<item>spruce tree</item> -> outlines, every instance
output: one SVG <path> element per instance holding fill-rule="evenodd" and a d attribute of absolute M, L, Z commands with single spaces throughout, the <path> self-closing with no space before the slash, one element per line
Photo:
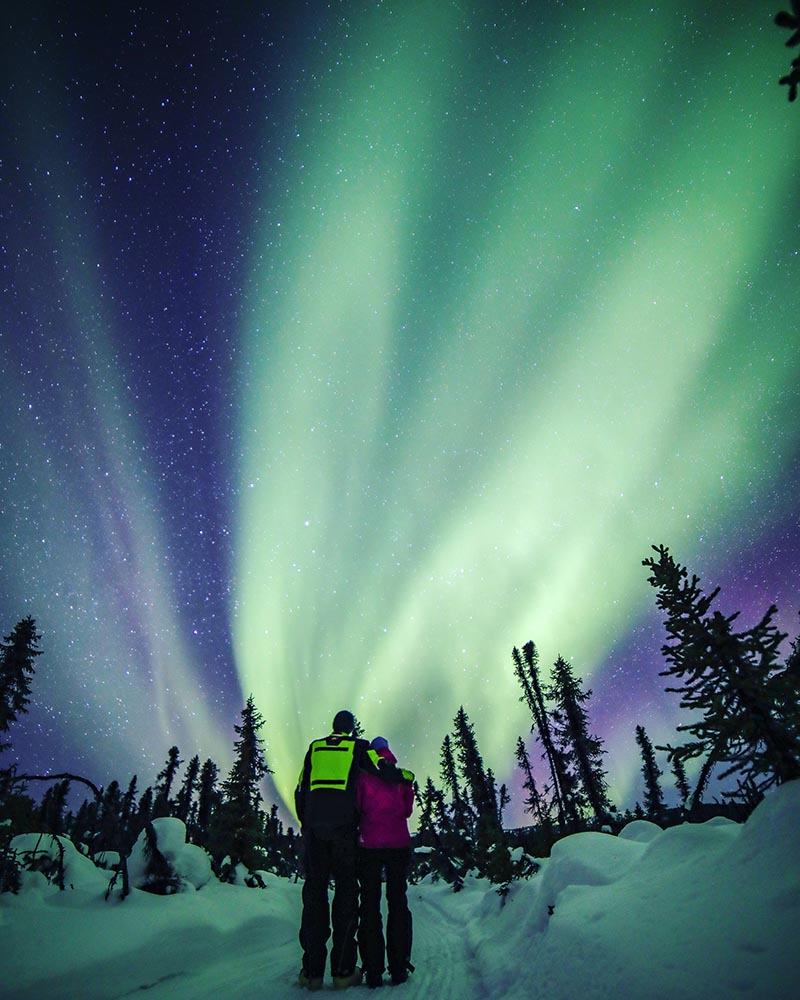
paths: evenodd
<path fill-rule="evenodd" d="M 680 694 L 680 706 L 694 712 L 694 721 L 677 728 L 694 736 L 694 741 L 671 751 L 684 760 L 704 756 L 693 805 L 717 763 L 724 768 L 719 778 L 735 775 L 742 785 L 749 783 L 762 793 L 771 785 L 800 777 L 800 738 L 795 724 L 784 713 L 787 668 L 778 663 L 779 648 L 786 636 L 772 624 L 777 608 L 772 604 L 759 622 L 751 628 L 736 634 L 731 627 L 739 613 L 728 616 L 711 609 L 720 588 L 705 596 L 695 575 L 690 578 L 686 569 L 675 561 L 665 546 L 652 546 L 657 555 L 642 561 L 651 570 L 648 580 L 657 591 L 657 606 L 666 613 L 667 642 L 661 649 L 669 665 L 661 674 L 676 680 L 667 690 Z"/>
<path fill-rule="evenodd" d="M 536 783 L 526 745 L 522 737 L 518 737 L 515 753 L 518 765 L 522 771 L 524 777 L 522 786 L 526 793 L 524 804 L 525 811 L 531 814 L 535 825 L 550 826 L 551 822 L 550 811 Z"/>
<path fill-rule="evenodd" d="M 511 803 L 511 795 L 507 786 L 504 782 L 500 787 L 497 794 L 498 818 L 498 824 L 501 830 L 503 827 L 503 815 L 507 806 Z M 492 773 L 490 768 L 489 774 L 491 775 Z"/>
<path fill-rule="evenodd" d="M 123 852 L 123 841 L 121 825 L 121 816 L 123 799 L 119 784 L 116 780 L 112 780 L 107 789 L 103 791 L 101 796 L 96 838 L 92 846 L 92 852 L 95 853 L 99 850 Z"/>
<path fill-rule="evenodd" d="M 601 739 L 588 732 L 588 715 L 583 705 L 591 696 L 591 690 L 583 692 L 581 679 L 574 676 L 571 665 L 560 655 L 554 664 L 552 683 L 548 692 L 549 697 L 555 704 L 551 716 L 557 749 L 561 754 L 565 770 L 574 781 L 575 800 L 580 808 L 589 808 L 594 814 L 597 823 L 602 824 L 606 820 L 610 807 L 607 792 L 606 774 L 602 766 L 603 744 Z"/>
<path fill-rule="evenodd" d="M 216 856 L 230 856 L 232 868 L 241 862 L 251 870 L 264 867 L 262 853 L 258 850 L 265 845 L 264 818 L 260 806 L 262 801 L 261 784 L 266 775 L 272 773 L 266 762 L 264 748 L 259 733 L 265 722 L 256 708 L 251 694 L 241 714 L 241 724 L 233 727 L 240 738 L 234 743 L 234 762 L 228 778 L 222 784 L 222 803 L 218 810 L 213 839 Z"/>
<path fill-rule="evenodd" d="M 531 731 L 543 747 L 543 758 L 547 761 L 551 776 L 551 786 L 560 829 L 564 831 L 576 829 L 578 824 L 577 812 L 572 797 L 566 793 L 575 783 L 567 771 L 563 756 L 556 748 L 551 730 L 550 717 L 538 671 L 539 653 L 534 643 L 530 641 L 522 647 L 522 656 L 516 646 L 512 650 L 515 672 L 523 691 L 521 698 L 527 704 L 533 719 Z"/>
<path fill-rule="evenodd" d="M 153 804 L 154 796 L 152 787 L 148 786 L 140 797 L 135 817 L 132 822 L 132 841 L 134 843 L 140 833 L 153 818 Z"/>
<path fill-rule="evenodd" d="M 66 779 L 50 786 L 43 795 L 37 814 L 37 826 L 41 830 L 54 835 L 64 834 L 67 830 L 66 818 L 64 814 L 70 781 Z"/>
<path fill-rule="evenodd" d="M 74 822 L 69 834 L 71 840 L 77 845 L 84 844 L 91 857 L 94 853 L 94 848 L 99 818 L 99 804 L 97 799 L 83 801 L 76 814 Z"/>
<path fill-rule="evenodd" d="M 690 795 L 690 790 L 684 764 L 681 757 L 672 755 L 670 759 L 672 764 L 672 770 L 675 780 L 676 789 L 679 793 L 681 806 L 685 807 Z"/>
<path fill-rule="evenodd" d="M 195 755 L 191 759 L 187 767 L 183 783 L 176 797 L 174 812 L 175 817 L 188 824 L 189 815 L 194 795 L 199 778 L 200 765 L 199 756 Z"/>
<path fill-rule="evenodd" d="M 2 734 L 8 732 L 11 723 L 17 720 L 19 714 L 26 713 L 30 698 L 30 681 L 35 671 L 33 660 L 43 652 L 37 645 L 41 637 L 37 631 L 35 620 L 29 616 L 20 621 L 0 645 L 0 752 L 11 746 L 10 742 L 2 742 Z"/>
<path fill-rule="evenodd" d="M 473 726 L 463 706 L 461 705 L 454 720 L 453 741 L 462 777 L 467 787 L 475 818 L 475 842 L 472 849 L 472 863 L 481 873 L 489 876 L 492 881 L 504 881 L 507 865 L 501 863 L 501 858 L 507 858 L 508 853 L 500 821 L 500 813 L 493 774 L 485 768 Z"/>
<path fill-rule="evenodd" d="M 257 809 L 262 800 L 261 784 L 266 775 L 272 773 L 266 762 L 263 741 L 258 734 L 264 725 L 264 720 L 255 706 L 253 696 L 249 695 L 245 708 L 241 711 L 241 725 L 235 725 L 234 729 L 239 738 L 234 744 L 234 762 L 228 778 L 222 785 L 223 793 L 227 802 L 236 801 L 241 803 L 243 810 Z"/>
<path fill-rule="evenodd" d="M 133 821 L 136 813 L 136 799 L 138 778 L 134 774 L 127 789 L 122 798 L 120 813 L 120 831 L 122 850 L 127 853 L 135 842 L 135 838 L 132 834 Z"/>
<path fill-rule="evenodd" d="M 496 827 L 498 810 L 495 791 L 491 784 L 480 753 L 473 726 L 462 705 L 454 718 L 453 743 L 456 750 L 462 776 L 469 790 L 471 803 L 475 811 L 480 828 Z"/>
<path fill-rule="evenodd" d="M 440 756 L 441 777 L 444 788 L 450 795 L 450 810 L 453 832 L 465 840 L 471 840 L 474 834 L 475 816 L 466 797 L 466 791 L 461 788 L 451 736 L 447 734 L 443 741 Z"/>
<path fill-rule="evenodd" d="M 659 782 L 662 772 L 656 761 L 654 748 L 643 726 L 636 725 L 636 742 L 640 749 L 642 760 L 642 772 L 645 784 L 644 793 L 644 804 L 648 817 L 653 820 L 658 821 L 663 819 L 664 809 L 663 793 Z"/>
<path fill-rule="evenodd" d="M 442 876 L 457 892 L 463 885 L 463 874 L 470 866 L 472 849 L 461 832 L 455 829 L 451 813 L 446 804 L 444 791 L 436 787 L 432 779 L 428 776 L 423 793 L 416 788 L 415 793 L 420 810 L 417 841 L 420 846 L 435 848 L 434 852 L 417 864 L 417 873 L 422 876 L 431 872 L 437 877 Z"/>
<path fill-rule="evenodd" d="M 437 833 L 435 823 L 436 790 L 432 778 L 428 777 L 423 791 L 420 791 L 419 786 L 415 783 L 414 789 L 418 810 L 416 841 L 419 846 L 432 847 L 436 844 Z"/>
<path fill-rule="evenodd" d="M 209 836 L 212 817 L 220 802 L 221 796 L 217 788 L 217 781 L 219 770 L 215 762 L 210 759 L 206 759 L 201 768 L 199 780 L 196 819 L 192 827 L 191 838 L 192 842 L 202 846 L 209 844 Z"/>
<path fill-rule="evenodd" d="M 179 757 L 179 750 L 177 746 L 172 746 L 168 752 L 168 757 L 164 767 L 157 776 L 154 792 L 154 799 L 152 811 L 152 818 L 166 817 L 173 814 L 174 804 L 170 798 L 171 788 L 178 770 L 182 762 Z"/>
<path fill-rule="evenodd" d="M 769 700 L 775 707 L 775 711 L 782 724 L 793 736 L 795 740 L 800 739 L 800 636 L 791 641 L 791 650 L 782 670 L 777 671 L 768 678 L 767 683 Z"/>

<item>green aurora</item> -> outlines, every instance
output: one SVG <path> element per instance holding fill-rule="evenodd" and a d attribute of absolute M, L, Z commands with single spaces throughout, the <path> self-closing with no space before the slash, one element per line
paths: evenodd
<path fill-rule="evenodd" d="M 438 749 L 460 703 L 472 717 L 487 763 L 508 775 L 515 738 L 529 729 L 513 678 L 509 649 L 533 637 L 546 665 L 563 653 L 592 687 L 615 642 L 653 603 L 640 563 L 653 542 L 665 541 L 690 564 L 703 538 L 748 515 L 784 460 L 797 450 L 798 346 L 790 331 L 797 286 L 795 178 L 798 122 L 776 84 L 781 44 L 768 18 L 754 11 L 709 26 L 698 5 L 656 8 L 614 3 L 613 14 L 560 7 L 541 19 L 523 4 L 490 14 L 478 4 L 378 5 L 355 16 L 321 47 L 291 116 L 293 148 L 269 191 L 270 209 L 252 265 L 251 314 L 243 331 L 240 499 L 236 529 L 234 644 L 242 691 L 253 692 L 269 721 L 269 759 L 287 803 L 307 739 L 324 729 L 338 707 L 352 707 L 371 736 L 381 732 L 419 775 L 438 775 Z M 625 756 L 610 763 L 614 792 L 624 797 L 639 769 L 632 746 L 635 720 L 621 718 L 605 738 Z M 675 724 L 665 703 L 663 726 Z"/>

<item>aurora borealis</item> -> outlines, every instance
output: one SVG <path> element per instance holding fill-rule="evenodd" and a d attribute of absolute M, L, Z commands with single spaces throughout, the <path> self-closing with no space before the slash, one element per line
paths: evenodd
<path fill-rule="evenodd" d="M 564 654 L 594 692 L 589 715 L 606 744 L 612 791 L 625 806 L 639 793 L 634 725 L 670 740 L 677 717 L 674 696 L 662 694 L 659 616 L 640 561 L 661 541 L 748 623 L 775 601 L 784 631 L 798 634 L 800 418 L 798 332 L 800 233 L 795 195 L 800 117 L 777 83 L 788 62 L 770 4 L 735 4 L 717 21 L 700 5 L 614 5 L 370 2 L 113 12 L 94 19 L 57 4 L 3 14 L 1 402 L 2 630 L 31 613 L 44 636 L 30 713 L 11 733 L 23 766 L 150 782 L 172 744 L 228 764 L 234 721 L 251 691 L 266 721 L 264 734 L 278 792 L 288 799 L 305 746 L 346 705 L 420 776 L 438 774 L 439 744 L 462 703 L 497 779 L 512 781 L 515 738 L 529 729 L 511 670 L 510 647 L 535 640 L 544 666 Z"/>

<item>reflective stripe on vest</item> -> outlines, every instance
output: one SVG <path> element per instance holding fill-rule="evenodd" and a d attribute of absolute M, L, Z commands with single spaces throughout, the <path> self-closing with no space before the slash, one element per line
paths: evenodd
<path fill-rule="evenodd" d="M 355 740 L 346 738 L 331 744 L 327 739 L 314 741 L 311 745 L 311 764 L 309 780 L 309 786 L 311 791 L 322 788 L 327 788 L 344 790 L 347 784 L 354 756 Z"/>

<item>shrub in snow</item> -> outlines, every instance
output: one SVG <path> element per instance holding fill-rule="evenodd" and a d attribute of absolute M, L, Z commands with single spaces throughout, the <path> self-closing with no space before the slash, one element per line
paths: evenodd
<path fill-rule="evenodd" d="M 11 892 L 16 894 L 21 886 L 21 876 L 19 866 L 15 852 L 11 850 L 10 844 L 11 822 L 9 818 L 0 822 L 0 892 Z"/>
<path fill-rule="evenodd" d="M 252 888 L 266 888 L 266 879 L 275 874 L 264 869 L 252 871 L 243 863 L 234 864 L 231 858 L 228 854 L 222 861 L 219 867 L 219 880 L 224 883 Z"/>
<path fill-rule="evenodd" d="M 131 886 L 158 894 L 168 894 L 202 888 L 212 877 L 211 859 L 203 848 L 186 843 L 186 828 L 184 823 L 176 818 L 166 817 L 153 820 L 139 835 L 128 860 L 128 872 Z"/>
<path fill-rule="evenodd" d="M 94 861 L 97 866 L 106 870 L 117 870 L 120 864 L 120 853 L 113 851 L 103 851 L 96 854 Z"/>
<path fill-rule="evenodd" d="M 65 837 L 46 834 L 29 833 L 14 837 L 10 846 L 15 855 L 20 866 L 25 870 L 41 872 L 47 880 L 62 889 L 69 888 L 79 888 L 91 891 L 98 891 L 105 888 L 107 881 L 107 874 L 97 869 L 91 860 L 81 854 L 71 840 Z"/>

